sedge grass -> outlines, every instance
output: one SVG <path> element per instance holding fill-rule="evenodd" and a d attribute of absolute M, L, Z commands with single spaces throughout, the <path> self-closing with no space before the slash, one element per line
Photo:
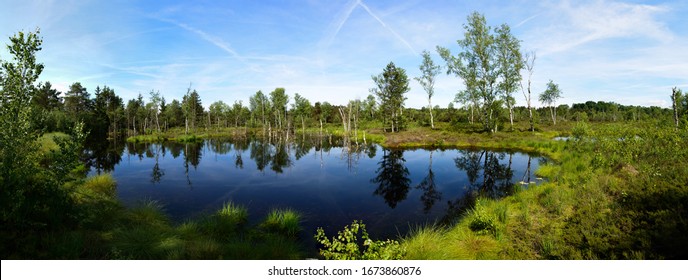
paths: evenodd
<path fill-rule="evenodd" d="M 298 212 L 290 209 L 273 209 L 267 216 L 260 226 L 269 232 L 272 232 L 285 234 L 288 236 L 295 237 L 301 230 L 300 222 L 301 216 Z"/>
<path fill-rule="evenodd" d="M 92 176 L 87 178 L 81 186 L 81 188 L 89 190 L 101 195 L 109 197 L 114 197 L 116 189 L 116 182 L 112 175 L 108 173 L 103 174 Z"/>

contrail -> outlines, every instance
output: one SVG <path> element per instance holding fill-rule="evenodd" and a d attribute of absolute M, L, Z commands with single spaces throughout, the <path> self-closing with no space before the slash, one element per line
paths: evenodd
<path fill-rule="evenodd" d="M 337 35 L 350 16 L 353 11 L 360 2 L 360 0 L 352 0 L 345 11 L 345 13 L 338 19 L 335 31 L 327 38 L 327 46 L 330 46 Z"/>
<path fill-rule="evenodd" d="M 198 34 L 203 40 L 207 41 L 228 53 L 238 60 L 245 62 L 244 58 L 240 56 L 237 52 L 221 39 L 210 35 L 203 31 L 189 26 L 183 23 L 172 22 L 182 28 L 188 31 Z"/>
<path fill-rule="evenodd" d="M 520 27 L 522 25 L 540 15 L 538 14 L 536 14 L 532 16 L 527 18 L 524 20 L 515 25 L 514 28 Z"/>
<path fill-rule="evenodd" d="M 377 16 L 370 10 L 368 6 L 364 4 L 361 0 L 359 0 L 358 3 L 363 8 L 384 27 L 394 35 L 398 39 L 409 48 L 410 51 L 414 54 L 419 54 L 415 50 L 408 42 L 392 29 L 388 26 Z"/>
<path fill-rule="evenodd" d="M 210 43 L 223 50 L 229 54 L 236 59 L 245 64 L 249 65 L 244 57 L 239 54 L 225 42 L 221 39 L 217 37 L 211 35 L 201 30 L 192 27 L 186 24 L 178 22 L 168 19 L 157 17 L 152 18 L 165 22 L 173 24 L 181 28 L 198 35 L 204 40 Z"/>
<path fill-rule="evenodd" d="M 414 48 L 402 37 L 392 29 L 376 15 L 371 11 L 369 7 L 360 0 L 352 0 L 341 15 L 336 22 L 336 28 L 326 39 L 326 46 L 330 46 L 337 35 L 343 26 L 348 20 L 352 13 L 355 8 L 359 6 L 361 7 L 371 16 L 377 21 L 386 29 L 390 32 L 408 48 L 413 54 L 418 54 Z"/>

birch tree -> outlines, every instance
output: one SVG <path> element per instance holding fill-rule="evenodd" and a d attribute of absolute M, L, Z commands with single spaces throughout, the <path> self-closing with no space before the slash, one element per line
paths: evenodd
<path fill-rule="evenodd" d="M 423 87 L 426 92 L 428 96 L 429 108 L 431 128 L 434 129 L 434 121 L 432 109 L 432 97 L 434 94 L 434 90 L 435 78 L 440 72 L 440 65 L 435 65 L 428 51 L 423 51 L 422 55 L 424 60 L 420 66 L 420 70 L 422 74 L 420 77 L 413 78 Z"/>
<path fill-rule="evenodd" d="M 558 84 L 553 83 L 552 79 L 547 83 L 547 88 L 539 97 L 539 101 L 546 105 L 550 107 L 551 117 L 552 117 L 553 125 L 556 125 L 556 111 L 555 109 L 557 100 L 562 97 L 562 94 Z"/>

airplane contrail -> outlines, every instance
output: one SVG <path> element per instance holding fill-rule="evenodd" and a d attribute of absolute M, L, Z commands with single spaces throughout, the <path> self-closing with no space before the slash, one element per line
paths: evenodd
<path fill-rule="evenodd" d="M 392 29 L 370 10 L 368 6 L 363 3 L 362 0 L 358 0 L 358 4 L 365 9 L 368 13 L 370 15 L 374 18 L 384 27 L 394 35 L 398 39 L 409 48 L 413 54 L 418 54 L 412 46 L 402 37 Z"/>
<path fill-rule="evenodd" d="M 338 34 L 343 26 L 348 20 L 352 13 L 355 8 L 360 6 L 362 8 L 372 17 L 391 33 L 409 49 L 414 55 L 419 53 L 413 48 L 409 42 L 392 29 L 380 18 L 374 13 L 371 10 L 362 0 L 352 0 L 341 15 L 336 22 L 336 27 L 334 31 L 326 39 L 326 46 L 330 46 L 335 38 Z"/>
<path fill-rule="evenodd" d="M 520 22 L 516 25 L 513 27 L 515 28 L 519 27 L 524 24 L 538 16 L 540 15 L 538 14 L 534 14 L 536 15 L 531 16 Z"/>
<path fill-rule="evenodd" d="M 339 18 L 337 22 L 337 26 L 335 30 L 327 39 L 327 46 L 331 45 L 334 39 L 337 35 L 350 16 L 353 11 L 360 2 L 360 0 L 352 0 L 346 9 L 344 14 Z"/>
<path fill-rule="evenodd" d="M 203 31 L 189 26 L 183 23 L 172 22 L 182 28 L 186 30 L 197 34 L 204 40 L 212 44 L 225 51 L 231 55 L 235 58 L 243 62 L 245 62 L 244 58 L 241 56 L 233 49 L 226 43 L 221 39 L 210 35 Z"/>

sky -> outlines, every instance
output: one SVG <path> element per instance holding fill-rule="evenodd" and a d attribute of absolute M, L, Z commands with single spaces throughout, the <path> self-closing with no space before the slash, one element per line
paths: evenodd
<path fill-rule="evenodd" d="M 92 94 L 97 86 L 107 85 L 126 101 L 142 94 L 146 100 L 152 90 L 158 91 L 169 101 L 181 98 L 190 86 L 198 91 L 206 108 L 213 102 L 221 100 L 229 104 L 241 99 L 246 106 L 249 97 L 259 90 L 267 94 L 278 87 L 284 87 L 291 98 L 298 93 L 313 102 L 322 101 L 340 105 L 357 98 L 366 99 L 374 85 L 371 76 L 380 74 L 389 61 L 405 69 L 411 81 L 405 106 L 417 108 L 427 105 L 427 94 L 413 78 L 420 75 L 421 51 L 430 50 L 436 63 L 445 65 L 435 50 L 437 45 L 449 48 L 455 55 L 460 50 L 456 41 L 462 38 L 467 16 L 474 11 L 482 13 L 493 28 L 506 22 L 521 42 L 522 49 L 537 53 L 533 77 L 533 106 L 542 106 L 536 99 L 550 79 L 559 85 L 563 95 L 558 104 L 582 103 L 590 100 L 614 102 L 619 104 L 670 107 L 671 87 L 688 90 L 688 1 L 554 1 L 387 0 L 277 1 L 176 1 L 0 0 L 0 39 L 5 46 L 17 31 L 28 32 L 40 28 L 44 46 L 36 58 L 46 66 L 40 81 L 50 81 L 57 90 L 66 91 L 71 83 L 80 82 Z M 464 87 L 461 78 L 443 73 L 436 80 L 433 104 L 446 107 Z M 521 90 L 514 93 L 518 106 L 526 104 Z M 5 48 L 0 51 L 0 59 L 10 59 Z"/>

